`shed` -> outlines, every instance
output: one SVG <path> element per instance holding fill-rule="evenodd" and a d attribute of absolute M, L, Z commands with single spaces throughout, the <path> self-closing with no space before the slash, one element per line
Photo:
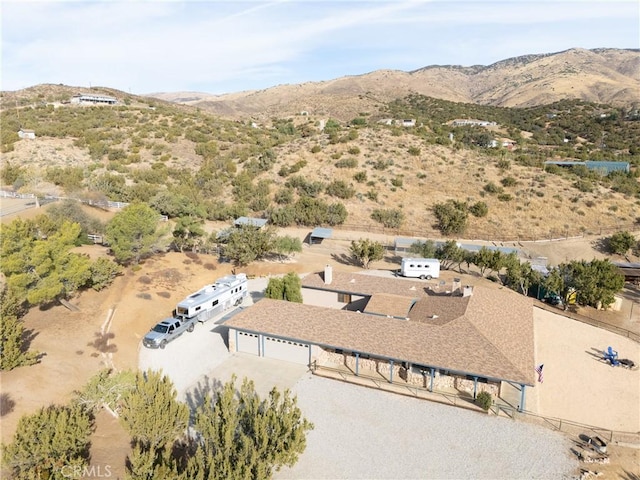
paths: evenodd
<path fill-rule="evenodd" d="M 414 238 L 396 237 L 394 241 L 394 253 L 398 254 L 399 253 L 408 253 L 410 250 L 410 248 L 414 243 L 422 241 L 422 240 Z"/>
<path fill-rule="evenodd" d="M 34 139 L 36 138 L 35 131 L 26 129 L 19 129 L 18 134 L 19 138 L 24 139 Z"/>
<path fill-rule="evenodd" d="M 314 243 L 318 244 L 322 242 L 322 240 L 332 238 L 333 231 L 334 230 L 330 228 L 316 227 L 311 233 L 309 237 L 309 245 L 313 245 Z"/>
<path fill-rule="evenodd" d="M 238 218 L 233 222 L 236 227 L 247 226 L 253 226 L 259 229 L 265 226 L 268 221 L 267 219 L 263 219 L 243 216 Z"/>

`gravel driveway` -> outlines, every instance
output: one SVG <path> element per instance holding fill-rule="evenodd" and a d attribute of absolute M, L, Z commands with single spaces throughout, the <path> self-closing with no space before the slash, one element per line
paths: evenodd
<path fill-rule="evenodd" d="M 305 416 L 314 423 L 315 429 L 308 433 L 307 449 L 294 467 L 276 473 L 275 479 L 532 479 L 568 478 L 574 476 L 579 463 L 570 453 L 571 441 L 545 428 L 449 406 L 348 384 L 307 374 L 292 389 Z"/>

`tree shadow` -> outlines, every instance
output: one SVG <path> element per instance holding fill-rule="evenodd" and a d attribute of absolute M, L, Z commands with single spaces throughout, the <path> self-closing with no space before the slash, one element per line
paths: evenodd
<path fill-rule="evenodd" d="M 7 392 L 0 394 L 0 417 L 4 416 L 10 413 L 14 410 L 16 403 Z"/>
<path fill-rule="evenodd" d="M 344 253 L 340 254 L 332 253 L 331 258 L 338 263 L 346 265 L 355 266 L 362 266 L 359 260 L 351 255 L 344 254 Z"/>
<path fill-rule="evenodd" d="M 99 332 L 94 332 L 95 339 L 93 342 L 89 342 L 87 345 L 92 347 L 102 353 L 115 353 L 117 350 L 117 345 L 108 342 L 115 337 L 115 334 L 110 332 L 105 333 Z"/>
<path fill-rule="evenodd" d="M 39 332 L 37 332 L 32 329 L 24 329 L 22 335 L 22 344 L 24 351 L 25 351 L 29 350 L 34 339 L 38 336 Z"/>
<path fill-rule="evenodd" d="M 186 393 L 186 402 L 190 409 L 191 423 L 195 420 L 194 416 L 196 411 L 204 402 L 207 396 L 214 400 L 217 393 L 222 389 L 223 384 L 219 379 L 211 378 L 206 374 L 203 379 L 199 381 L 190 391 Z"/>
<path fill-rule="evenodd" d="M 606 254 L 610 254 L 611 252 L 610 242 L 608 238 L 599 238 L 591 242 L 591 244 L 592 248 L 600 253 Z"/>

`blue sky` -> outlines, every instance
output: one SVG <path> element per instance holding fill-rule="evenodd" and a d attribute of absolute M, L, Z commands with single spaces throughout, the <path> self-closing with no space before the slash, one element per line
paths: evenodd
<path fill-rule="evenodd" d="M 218 94 L 362 74 L 380 69 L 414 70 L 431 65 L 487 65 L 503 59 L 526 54 L 558 52 L 572 47 L 640 48 L 640 5 L 638 1 L 545 0 L 532 2 L 516 0 L 490 1 L 354 0 L 196 1 L 2 1 L 1 90 L 15 90 L 42 83 L 61 83 L 73 86 L 106 86 L 138 94 L 173 91 L 198 91 Z"/>

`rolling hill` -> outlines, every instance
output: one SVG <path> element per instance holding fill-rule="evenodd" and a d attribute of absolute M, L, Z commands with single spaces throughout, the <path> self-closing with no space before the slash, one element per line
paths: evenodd
<path fill-rule="evenodd" d="M 304 111 L 316 116 L 332 117 L 342 121 L 350 120 L 362 112 L 374 112 L 383 104 L 411 93 L 457 102 L 507 107 L 526 107 L 547 104 L 566 99 L 574 99 L 621 106 L 640 105 L 640 50 L 602 49 L 572 49 L 557 53 L 524 56 L 503 60 L 488 66 L 430 66 L 410 72 L 391 70 L 380 70 L 357 76 L 349 76 L 321 82 L 310 82 L 294 85 L 282 85 L 262 90 L 232 93 L 227 95 L 213 95 L 195 92 L 157 93 L 148 95 L 168 101 L 192 105 L 227 118 L 243 118 L 250 117 L 261 120 L 273 117 L 285 117 Z"/>

